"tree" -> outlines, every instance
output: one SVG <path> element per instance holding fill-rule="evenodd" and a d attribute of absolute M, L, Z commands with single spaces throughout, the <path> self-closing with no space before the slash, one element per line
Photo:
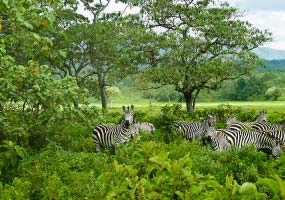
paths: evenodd
<path fill-rule="evenodd" d="M 57 74 L 61 77 L 71 76 L 75 77 L 79 86 L 89 88 L 93 94 L 99 94 L 102 104 L 102 109 L 107 109 L 107 102 L 106 87 L 113 85 L 127 76 L 136 72 L 139 66 L 145 64 L 145 59 L 151 55 L 146 51 L 151 42 L 151 31 L 146 30 L 137 17 L 132 15 L 124 16 L 120 13 L 105 13 L 104 10 L 108 6 L 110 1 L 102 1 L 95 3 L 92 1 L 81 0 L 86 10 L 90 12 L 93 20 L 89 21 L 82 16 L 76 13 L 76 9 L 73 10 L 66 8 L 63 16 L 59 14 L 58 24 L 58 28 L 53 31 L 54 38 L 53 42 L 55 43 L 57 49 L 62 50 L 58 57 L 62 54 L 61 59 L 55 59 L 55 57 L 51 57 L 51 62 L 55 69 Z M 98 90 L 99 92 L 92 92 Z"/>
<path fill-rule="evenodd" d="M 150 80 L 156 85 L 174 85 L 176 90 L 184 95 L 186 106 L 188 111 L 193 110 L 195 106 L 195 100 L 201 90 L 206 89 L 215 89 L 220 87 L 223 81 L 234 79 L 247 74 L 252 70 L 263 63 L 251 50 L 271 39 L 271 34 L 267 31 L 260 30 L 255 28 L 249 23 L 240 20 L 241 12 L 236 8 L 231 7 L 228 3 L 216 3 L 212 0 L 182 1 L 174 0 L 157 1 L 147 0 L 129 0 L 130 4 L 139 6 L 141 9 L 141 18 L 145 19 L 145 23 L 149 28 L 158 30 L 164 38 L 160 43 L 161 55 L 157 58 L 153 64 L 146 67 L 141 77 Z"/>
<path fill-rule="evenodd" d="M 281 95 L 282 97 L 282 90 L 280 88 L 276 87 L 271 87 L 270 89 L 269 87 L 265 93 L 265 99 L 268 100 L 273 99 L 271 100 L 277 101 L 277 100 Z"/>
<path fill-rule="evenodd" d="M 232 94 L 232 100 L 236 100 L 241 101 L 263 99 L 265 91 L 267 86 L 265 82 L 265 79 L 261 76 L 251 76 L 247 78 L 239 78 L 236 82 L 234 88 L 234 94 Z"/>
<path fill-rule="evenodd" d="M 111 109 L 113 102 L 113 98 L 120 95 L 121 93 L 120 89 L 117 87 L 113 86 L 111 87 L 107 87 L 106 90 L 106 94 L 108 98 L 109 102 L 109 106 Z"/>

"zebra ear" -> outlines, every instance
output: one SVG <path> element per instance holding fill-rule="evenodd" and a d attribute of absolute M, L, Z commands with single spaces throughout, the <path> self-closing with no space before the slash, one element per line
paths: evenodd
<path fill-rule="evenodd" d="M 123 111 L 126 112 L 126 107 L 124 106 L 122 106 Z"/>
<path fill-rule="evenodd" d="M 135 110 L 134 109 L 134 105 L 131 105 L 131 111 Z"/>

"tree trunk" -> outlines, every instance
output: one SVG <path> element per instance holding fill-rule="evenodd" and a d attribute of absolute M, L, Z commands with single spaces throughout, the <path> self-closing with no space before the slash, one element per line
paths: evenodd
<path fill-rule="evenodd" d="M 74 108 L 77 109 L 79 108 L 79 105 L 77 101 L 74 101 L 73 105 L 74 103 Z"/>
<path fill-rule="evenodd" d="M 201 90 L 197 90 L 194 97 L 193 98 L 193 104 L 192 102 L 193 108 L 193 112 L 195 110 L 196 102 L 196 100 L 200 91 Z"/>
<path fill-rule="evenodd" d="M 100 93 L 102 108 L 105 111 L 107 111 L 107 97 L 105 89 L 105 82 L 103 73 L 101 71 L 97 74 L 98 76 L 98 82 Z"/>
<path fill-rule="evenodd" d="M 149 99 L 149 108 L 151 112 L 152 110 L 152 96 L 150 94 Z"/>
<path fill-rule="evenodd" d="M 100 95 L 101 99 L 102 107 L 103 110 L 107 110 L 107 98 L 104 85 L 101 85 L 99 86 L 100 90 Z"/>
<path fill-rule="evenodd" d="M 3 125 L 1 123 L 0 125 L 0 146 L 3 142 L 4 137 L 3 128 L 2 129 Z M 0 102 L 0 115 L 4 114 L 2 113 L 4 109 L 4 108 Z"/>
<path fill-rule="evenodd" d="M 188 112 L 190 111 L 194 111 L 194 105 L 195 107 L 194 103 L 194 99 L 195 99 L 193 95 L 191 94 L 193 93 L 183 93 L 184 95 L 185 100 L 186 104 L 186 108 Z"/>

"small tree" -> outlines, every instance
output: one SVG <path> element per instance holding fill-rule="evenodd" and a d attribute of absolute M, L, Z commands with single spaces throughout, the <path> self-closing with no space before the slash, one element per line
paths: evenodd
<path fill-rule="evenodd" d="M 282 90 L 280 88 L 276 87 L 271 87 L 270 89 L 269 87 L 265 93 L 265 99 L 268 100 L 272 100 L 277 101 L 277 100 L 282 94 Z"/>
<path fill-rule="evenodd" d="M 112 107 L 114 98 L 115 97 L 119 96 L 121 93 L 120 89 L 117 87 L 113 86 L 111 87 L 107 87 L 106 90 L 106 96 L 108 97 L 109 105 L 110 109 Z"/>

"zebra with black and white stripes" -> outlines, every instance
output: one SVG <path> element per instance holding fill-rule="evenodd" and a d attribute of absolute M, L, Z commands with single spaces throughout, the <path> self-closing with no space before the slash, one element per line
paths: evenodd
<path fill-rule="evenodd" d="M 124 115 L 121 120 L 119 124 L 115 125 L 106 125 L 104 124 L 96 126 L 94 130 L 93 129 L 93 133 L 92 137 L 96 147 L 96 152 L 101 152 L 101 148 L 104 147 L 115 147 L 115 145 L 122 143 L 126 143 L 130 140 L 133 135 L 131 134 L 133 134 L 131 130 L 133 129 L 134 119 L 133 113 L 134 107 L 132 104 L 130 108 L 128 105 L 127 110 L 125 106 L 122 107 L 124 112 Z"/>
<path fill-rule="evenodd" d="M 269 130 L 285 130 L 285 122 L 278 124 L 269 124 L 265 122 L 256 122 L 252 123 L 251 127 L 256 130 L 262 130 L 260 131 Z"/>
<path fill-rule="evenodd" d="M 145 132 L 149 133 L 153 133 L 155 131 L 155 127 L 152 123 L 148 122 L 137 122 L 133 124 L 135 125 L 134 126 L 139 130 L 145 131 Z"/>
<path fill-rule="evenodd" d="M 209 128 L 206 135 L 207 136 L 209 137 L 211 147 L 215 150 L 219 150 L 220 151 L 224 150 L 228 150 L 233 146 L 240 148 L 247 145 L 253 145 L 257 150 L 262 149 L 268 149 L 272 151 L 272 155 L 275 157 L 279 156 L 280 150 L 281 150 L 280 145 L 280 140 L 271 134 L 269 133 L 257 131 L 246 130 L 238 131 L 222 129 L 215 130 L 214 128 Z"/>
<path fill-rule="evenodd" d="M 205 134 L 206 134 L 208 127 L 214 127 L 216 123 L 216 117 L 211 115 L 210 114 L 207 118 L 201 121 L 195 122 L 179 121 L 175 121 L 174 124 L 175 128 L 176 126 L 176 130 L 174 130 L 178 133 L 181 133 L 186 139 L 190 140 L 195 139 L 201 141 L 203 140 Z"/>
<path fill-rule="evenodd" d="M 242 122 L 238 120 L 235 116 L 231 115 L 227 117 L 226 122 L 226 129 L 230 130 L 234 130 L 236 131 L 250 129 L 252 128 L 252 124 L 258 122 L 266 122 L 266 114 L 268 114 L 264 111 L 261 111 L 256 119 L 252 122 Z"/>
<path fill-rule="evenodd" d="M 260 132 L 265 134 L 269 134 L 276 138 L 280 143 L 282 150 L 285 150 L 285 132 L 284 128 L 283 130 L 272 130 L 268 129 L 266 130 L 257 130 Z"/>
<path fill-rule="evenodd" d="M 140 130 L 145 132 L 148 133 L 153 133 L 155 130 L 155 128 L 153 124 L 149 122 L 135 122 L 132 127 L 131 130 L 131 134 L 132 138 L 133 138 L 137 141 L 141 140 L 140 139 Z"/>

